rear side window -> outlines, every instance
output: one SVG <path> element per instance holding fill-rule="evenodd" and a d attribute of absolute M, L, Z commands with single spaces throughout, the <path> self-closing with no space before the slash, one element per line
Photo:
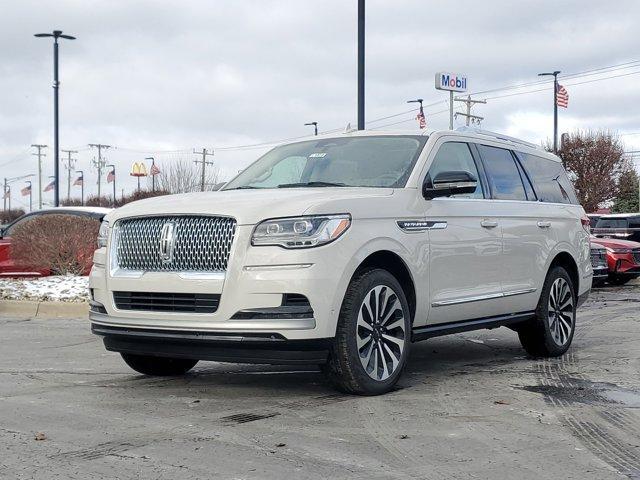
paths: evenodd
<path fill-rule="evenodd" d="M 527 200 L 521 176 L 512 154 L 509 150 L 482 145 L 478 146 L 493 193 L 493 198 L 507 200 Z"/>
<path fill-rule="evenodd" d="M 628 221 L 629 228 L 640 228 L 640 217 L 630 217 Z"/>
<path fill-rule="evenodd" d="M 545 202 L 571 204 L 579 204 L 572 185 L 561 163 L 556 161 L 529 154 L 518 152 L 524 167 L 528 173 L 534 184 L 539 200 Z"/>

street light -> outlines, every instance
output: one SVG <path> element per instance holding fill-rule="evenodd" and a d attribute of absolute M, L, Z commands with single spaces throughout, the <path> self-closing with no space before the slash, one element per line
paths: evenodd
<path fill-rule="evenodd" d="M 155 192 L 155 173 L 154 175 L 155 158 L 153 157 L 145 157 L 145 160 L 151 160 L 151 167 L 150 171 L 152 179 L 152 191 Z"/>
<path fill-rule="evenodd" d="M 554 149 L 554 153 L 558 153 L 557 152 L 558 114 L 557 103 L 557 96 L 558 84 L 557 77 L 562 71 L 555 71 L 551 72 L 538 73 L 538 76 L 553 76 L 554 78 L 553 100 L 554 104 L 554 135 L 553 139 Z"/>
<path fill-rule="evenodd" d="M 26 181 L 24 182 L 28 184 L 29 192 L 29 210 L 31 213 L 32 209 L 32 182 L 30 181 Z"/>
<path fill-rule="evenodd" d="M 314 133 L 316 137 L 318 134 L 318 122 L 311 122 L 303 124 L 306 126 L 314 126 Z"/>
<path fill-rule="evenodd" d="M 54 62 L 54 80 L 53 84 L 54 94 L 54 171 L 55 177 L 54 206 L 59 206 L 59 129 L 58 125 L 59 121 L 59 107 L 58 92 L 59 88 L 58 71 L 58 39 L 61 38 L 70 40 L 74 40 L 75 37 L 68 35 L 64 35 L 61 30 L 55 30 L 51 33 L 40 33 L 33 35 L 36 37 L 52 37 L 54 40 L 53 46 Z"/>

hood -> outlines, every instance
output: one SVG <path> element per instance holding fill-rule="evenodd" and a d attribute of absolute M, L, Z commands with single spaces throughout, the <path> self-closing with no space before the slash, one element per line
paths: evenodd
<path fill-rule="evenodd" d="M 613 238 L 601 238 L 592 238 L 591 243 L 600 245 L 606 248 L 629 249 L 640 249 L 640 243 L 632 241 L 625 240 Z"/>
<path fill-rule="evenodd" d="M 195 214 L 229 216 L 235 218 L 239 225 L 252 225 L 268 218 L 295 216 L 318 213 L 350 213 L 357 216 L 351 209 L 360 210 L 367 202 L 370 206 L 373 199 L 392 196 L 395 190 L 388 188 L 317 187 L 313 188 L 264 189 L 204 192 L 154 197 L 130 203 L 111 212 L 106 219 L 112 222 L 121 218 L 137 216 Z"/>

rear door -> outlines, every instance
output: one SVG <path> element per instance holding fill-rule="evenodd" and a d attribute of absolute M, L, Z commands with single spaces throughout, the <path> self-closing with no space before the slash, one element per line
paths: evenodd
<path fill-rule="evenodd" d="M 555 243 L 550 232 L 552 224 L 548 207 L 538 202 L 531 182 L 513 152 L 505 148 L 478 144 L 477 148 L 485 169 L 492 194 L 494 214 L 497 218 L 502 230 L 501 280 L 503 297 L 501 314 L 518 313 L 534 309 L 539 297 L 547 258 Z"/>
<path fill-rule="evenodd" d="M 467 171 L 480 181 L 474 194 L 460 195 L 424 200 L 426 219 L 434 225 L 429 231 L 430 247 L 430 308 L 428 318 L 428 324 L 443 323 L 490 316 L 500 314 L 501 280 L 502 230 L 495 216 L 481 165 L 467 142 L 442 142 L 436 145 L 425 180 L 429 182 L 437 173 L 445 171 Z"/>

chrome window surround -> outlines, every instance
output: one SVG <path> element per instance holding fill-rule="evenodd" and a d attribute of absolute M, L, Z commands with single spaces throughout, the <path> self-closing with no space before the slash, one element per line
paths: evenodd
<path fill-rule="evenodd" d="M 234 218 L 224 216 L 204 215 L 183 215 L 177 214 L 126 218 L 116 221 L 112 228 L 109 250 L 109 270 L 112 277 L 140 278 L 145 272 L 174 272 L 184 279 L 224 278 L 235 234 L 237 223 Z M 168 223 L 173 223 L 175 230 L 175 241 L 172 246 L 172 254 L 170 260 L 163 259 L 161 253 L 161 235 L 163 228 Z"/>

